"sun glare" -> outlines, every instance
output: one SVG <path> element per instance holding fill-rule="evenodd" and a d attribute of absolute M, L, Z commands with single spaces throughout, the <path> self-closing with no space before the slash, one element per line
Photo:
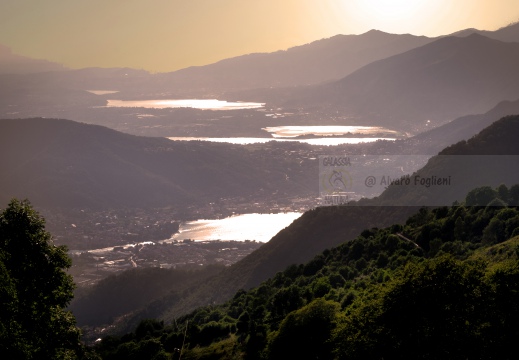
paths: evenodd
<path fill-rule="evenodd" d="M 359 25 L 365 25 L 362 27 L 368 27 L 388 31 L 397 31 L 406 29 L 413 29 L 419 26 L 421 22 L 430 17 L 436 12 L 443 2 L 439 0 L 347 0 L 343 0 L 339 3 L 342 8 L 344 14 L 347 14 L 349 19 L 353 19 Z M 412 31 L 408 30 L 406 32 Z"/>
<path fill-rule="evenodd" d="M 421 0 L 360 0 L 356 2 L 363 5 L 360 6 L 364 7 L 365 11 L 383 19 L 388 18 L 396 20 L 399 19 L 407 19 L 422 11 L 427 2 L 426 0 L 419 1 Z"/>

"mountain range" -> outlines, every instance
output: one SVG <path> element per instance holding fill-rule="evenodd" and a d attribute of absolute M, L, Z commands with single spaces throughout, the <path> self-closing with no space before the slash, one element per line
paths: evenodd
<path fill-rule="evenodd" d="M 494 32 L 481 32 L 469 30 L 450 36 L 435 38 L 388 34 L 374 30 L 361 35 L 341 35 L 271 54 L 250 54 L 201 67 L 185 69 L 170 73 L 150 74 L 143 70 L 125 69 L 100 69 L 94 68 L 23 75 L 15 74 L 0 75 L 0 118 L 41 116 L 70 118 L 91 123 L 108 124 L 112 127 L 138 134 L 154 135 L 132 109 L 106 109 L 106 99 L 135 100 L 196 97 L 230 100 L 266 102 L 266 109 L 291 113 L 290 118 L 269 119 L 254 112 L 255 117 L 244 125 L 241 117 L 226 121 L 231 137 L 239 127 L 241 136 L 258 136 L 261 128 L 278 125 L 350 125 L 381 126 L 413 135 L 447 123 L 462 116 L 487 112 L 501 102 L 519 100 L 519 72 L 515 69 L 519 59 L 519 42 L 510 42 L 519 37 L 519 25 L 515 24 Z M 167 127 L 182 120 L 177 112 L 167 110 L 157 111 L 158 117 Z M 205 136 L 222 136 L 211 121 L 203 121 Z M 196 136 L 189 123 L 180 125 L 184 136 Z M 94 95 L 86 90 L 109 90 L 118 92 L 107 95 Z M 175 136 L 175 126 L 166 136 Z M 132 126 L 120 126 L 125 122 Z"/>
<path fill-rule="evenodd" d="M 486 112 L 502 100 L 515 100 L 519 98 L 519 74 L 516 65 L 519 61 L 519 43 L 506 43 L 475 34 L 465 37 L 445 37 L 428 44 L 391 57 L 370 63 L 341 80 L 322 85 L 293 89 L 282 89 L 258 93 L 256 97 L 250 93 L 254 100 L 266 101 L 268 106 L 298 109 L 326 114 L 330 117 L 338 113 L 352 124 L 359 125 L 378 125 L 416 133 L 426 130 L 427 126 L 438 126 L 463 115 Z"/>
<path fill-rule="evenodd" d="M 216 63 L 204 66 L 187 68 L 163 75 L 160 79 L 170 85 L 189 88 L 230 89 L 235 90 L 257 88 L 286 87 L 316 84 L 341 78 L 349 74 L 367 64 L 429 43 L 432 39 L 422 36 L 389 34 L 378 30 L 373 30 L 360 35 L 339 35 L 307 44 L 271 53 L 256 53 L 223 60 Z"/>
<path fill-rule="evenodd" d="M 497 30 L 493 31 L 480 30 L 472 28 L 461 30 L 450 35 L 452 36 L 459 36 L 464 37 L 474 33 L 478 34 L 494 39 L 505 42 L 519 42 L 519 22 L 517 22 L 501 28 Z"/>
<path fill-rule="evenodd" d="M 339 35 L 307 44 L 272 53 L 262 53 L 250 54 L 223 60 L 213 64 L 183 69 L 160 76 L 163 82 L 183 88 L 225 89 L 230 90 L 303 86 L 335 81 L 345 77 L 366 65 L 425 45 L 437 40 L 443 37 L 435 38 L 405 34 L 391 34 L 376 30 L 372 30 L 363 34 L 357 35 Z M 519 42 L 519 23 L 493 31 L 482 31 L 475 29 L 467 29 L 448 36 L 465 37 L 474 33 L 490 38 L 506 42 Z"/>

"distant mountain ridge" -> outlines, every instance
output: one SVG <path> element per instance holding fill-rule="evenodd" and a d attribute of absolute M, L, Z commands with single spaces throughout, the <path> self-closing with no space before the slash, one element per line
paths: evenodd
<path fill-rule="evenodd" d="M 438 126 L 452 119 L 471 113 L 484 113 L 503 100 L 516 100 L 519 96 L 519 72 L 516 67 L 519 62 L 519 43 L 507 43 L 487 38 L 476 33 L 464 38 L 456 37 L 442 38 L 426 45 L 367 65 L 341 80 L 327 84 L 292 90 L 286 89 L 260 94 L 256 100 L 261 99 L 273 107 L 300 108 L 332 114 L 339 113 L 350 118 L 354 125 L 376 125 L 410 131 L 415 134 L 426 129 L 427 125 Z"/>
<path fill-rule="evenodd" d="M 152 74 L 143 70 L 116 68 L 107 69 L 99 68 L 88 68 L 68 71 L 51 81 L 77 88 L 102 88 L 134 92 L 145 89 L 149 92 L 174 91 L 180 88 L 184 91 L 203 93 L 214 93 L 214 91 L 295 86 L 320 83 L 341 78 L 373 61 L 403 52 L 430 42 L 432 39 L 422 36 L 388 34 L 375 29 L 360 35 L 339 35 L 271 53 L 255 53 L 222 60 L 209 65 L 189 67 L 172 72 Z M 13 74 L 32 73 L 61 70 L 66 70 L 60 65 L 45 61 L 32 59 L 11 54 L 6 46 L 0 49 L 0 74 Z"/>
<path fill-rule="evenodd" d="M 338 79 L 343 77 L 371 62 L 394 55 L 431 42 L 432 39 L 422 36 L 388 34 L 375 29 L 360 35 L 338 35 L 310 43 L 271 53 L 255 53 L 223 60 L 213 64 L 196 67 L 192 67 L 157 76 L 164 82 L 168 84 L 189 87 L 200 87 L 216 89 L 229 89 L 285 87 L 315 84 Z"/>
<path fill-rule="evenodd" d="M 339 35 L 271 53 L 254 53 L 222 60 L 212 64 L 187 68 L 168 73 L 160 74 L 156 76 L 165 86 L 172 85 L 193 88 L 202 88 L 231 90 L 312 85 L 340 79 L 369 64 L 425 45 L 439 39 L 409 34 L 392 34 L 377 30 L 371 30 L 359 35 Z M 482 31 L 474 29 L 468 29 L 449 35 L 463 37 L 475 33 L 497 40 L 509 42 L 519 42 L 519 24 L 513 24 L 494 31 Z"/>
<path fill-rule="evenodd" d="M 114 74 L 120 70 L 129 75 L 127 80 L 136 77 L 135 85 L 144 86 L 152 86 L 149 81 L 159 84 L 159 89 L 182 87 L 193 89 L 231 90 L 276 87 L 286 87 L 316 84 L 340 79 L 368 64 L 424 45 L 439 39 L 409 34 L 391 34 L 376 30 L 372 30 L 358 35 L 338 35 L 270 53 L 254 53 L 221 60 L 207 65 L 190 67 L 171 72 L 152 74 L 141 70 L 116 68 L 112 69 L 91 68 L 70 71 L 77 83 L 80 75 L 89 72 L 92 78 L 83 79 L 95 86 L 109 85 L 109 83 L 95 83 L 94 78 L 101 82 L 103 77 L 114 80 Z M 0 44 L 0 74 L 21 74 L 67 70 L 63 65 L 48 61 L 13 54 L 9 48 Z M 519 22 L 493 31 L 470 29 L 462 30 L 449 35 L 463 37 L 476 33 L 494 39 L 507 42 L 519 42 Z M 116 87 L 120 88 L 124 83 L 118 82 Z M 144 82 L 143 76 L 147 78 Z"/>
<path fill-rule="evenodd" d="M 451 34 L 451 36 L 458 36 L 462 37 L 470 35 L 476 33 L 487 37 L 505 42 L 519 42 L 519 22 L 517 22 L 506 26 L 494 31 L 480 30 L 472 28 L 470 29 L 465 29 Z"/>
<path fill-rule="evenodd" d="M 444 148 L 460 141 L 469 139 L 493 123 L 498 119 L 508 115 L 514 115 L 519 114 L 519 99 L 514 101 L 502 101 L 489 111 L 483 114 L 466 115 L 456 119 L 446 124 L 419 134 L 403 141 L 410 147 L 414 147 L 416 152 L 422 154 L 435 154 Z"/>
<path fill-rule="evenodd" d="M 519 99 L 519 72 L 515 69 L 519 59 L 519 42 L 502 42 L 475 34 L 465 37 L 452 36 L 435 39 L 405 35 L 388 34 L 374 30 L 361 35 L 341 35 L 270 54 L 252 54 L 225 60 L 210 65 L 185 69 L 170 73 L 151 74 L 143 70 L 119 68 L 109 69 L 91 68 L 24 75 L 0 75 L 0 98 L 1 116 L 6 118 L 39 116 L 76 118 L 82 121 L 110 116 L 110 123 L 124 122 L 131 115 L 136 127 L 142 122 L 133 115 L 105 108 L 107 95 L 98 96 L 85 90 L 111 90 L 110 99 L 138 100 L 168 98 L 217 98 L 226 100 L 267 102 L 267 109 L 281 108 L 297 117 L 289 120 L 296 122 L 310 114 L 319 124 L 382 126 L 414 135 L 468 114 L 485 113 L 502 101 L 513 101 Z M 519 32 L 517 24 L 485 35 Z"/>
<path fill-rule="evenodd" d="M 68 70 L 63 65 L 45 60 L 36 59 L 14 54 L 9 47 L 0 44 L 0 74 L 25 74 L 54 71 L 61 71 Z"/>

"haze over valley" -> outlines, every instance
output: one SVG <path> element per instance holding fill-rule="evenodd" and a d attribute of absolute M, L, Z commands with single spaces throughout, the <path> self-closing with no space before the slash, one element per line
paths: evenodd
<path fill-rule="evenodd" d="M 0 271 L 4 277 L 1 301 L 7 310 L 23 306 L 25 267 L 11 264 L 56 264 L 64 295 L 56 306 L 75 332 L 64 340 L 46 340 L 25 329 L 44 320 L 22 319 L 23 312 L 13 310 L 11 335 L 3 335 L 7 317 L 0 318 L 0 354 L 23 358 L 191 359 L 376 358 L 470 358 L 475 343 L 482 357 L 510 358 L 511 335 L 518 334 L 515 306 L 517 285 L 519 220 L 519 145 L 519 13 L 509 0 L 487 5 L 501 21 L 496 26 L 478 4 L 466 5 L 466 17 L 453 17 L 449 11 L 459 4 L 397 1 L 325 1 L 318 6 L 306 0 L 275 5 L 269 0 L 262 4 L 212 5 L 196 10 L 193 3 L 161 5 L 171 13 L 172 20 L 137 1 L 119 9 L 113 4 L 49 4 L 39 19 L 22 4 L 10 0 L 0 7 L 0 30 L 0 210 Z M 459 348 L 445 341 L 445 353 L 421 350 L 441 338 L 444 318 L 463 329 L 449 336 L 460 342 Z M 451 286 L 452 298 L 420 294 L 431 286 Z M 425 338 L 404 342 L 398 319 Z M 474 303 L 457 318 L 448 312 L 470 297 Z M 481 304 L 462 291 L 482 297 L 496 320 L 483 316 Z M 84 12 L 87 19 L 95 15 L 106 38 L 77 15 Z M 70 34 L 58 30 L 51 20 L 58 20 L 65 16 Z M 40 247 L 33 252 L 15 250 L 25 240 Z M 398 306 L 405 303 L 419 315 L 408 318 Z M 26 32 L 13 33 L 15 21 L 25 22 Z M 298 341 L 308 342 L 308 353 L 296 351 Z M 409 283 L 417 291 L 407 294 L 400 285 Z M 420 309 L 404 302 L 416 296 Z M 444 279 L 443 267 L 455 275 Z"/>

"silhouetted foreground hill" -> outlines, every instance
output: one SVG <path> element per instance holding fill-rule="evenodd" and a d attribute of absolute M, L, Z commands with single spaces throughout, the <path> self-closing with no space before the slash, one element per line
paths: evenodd
<path fill-rule="evenodd" d="M 62 207 L 68 208 L 91 207 L 161 207 L 199 202 L 203 203 L 224 197 L 259 196 L 271 195 L 276 192 L 279 197 L 304 193 L 313 183 L 311 177 L 297 176 L 288 181 L 286 176 L 288 164 L 278 164 L 263 154 L 257 155 L 252 152 L 244 152 L 238 147 L 202 142 L 175 142 L 162 138 L 150 138 L 128 135 L 99 126 L 76 123 L 71 120 L 39 119 L 0 120 L 0 202 L 5 203 L 12 197 L 29 198 L 36 206 L 45 208 Z"/>
<path fill-rule="evenodd" d="M 240 289 L 247 289 L 258 285 L 263 281 L 292 264 L 300 264 L 308 261 L 321 251 L 352 239 L 365 229 L 385 227 L 395 223 L 402 223 L 419 208 L 408 205 L 424 194 L 411 187 L 390 187 L 379 198 L 362 201 L 357 204 L 337 207 L 320 207 L 307 212 L 260 248 L 205 283 L 180 294 L 175 292 L 153 303 L 133 319 L 139 319 L 152 317 L 165 318 L 172 318 L 188 312 L 197 307 L 225 301 Z M 442 154 L 453 156 L 472 155 L 519 154 L 519 143 L 515 138 L 519 130 L 519 116 L 509 116 L 496 122 L 469 141 L 460 143 L 445 150 Z M 450 198 L 449 204 L 464 198 L 476 182 L 480 186 L 519 183 L 518 170 L 498 167 L 486 174 L 478 162 L 465 163 L 464 173 L 475 174 L 471 180 L 453 187 L 447 194 Z M 439 172 L 442 167 L 449 169 L 452 165 L 449 157 L 441 156 L 431 159 L 428 165 L 417 173 L 425 174 L 432 169 Z M 483 171 L 486 176 L 475 176 Z M 443 201 L 448 201 L 444 196 Z"/>
<path fill-rule="evenodd" d="M 505 43 L 474 34 L 464 38 L 454 37 L 443 38 L 423 46 L 392 57 L 371 63 L 339 81 L 323 85 L 294 90 L 285 89 L 276 93 L 275 91 L 263 99 L 276 106 L 297 107 L 334 113 L 338 110 L 345 115 L 351 116 L 354 123 L 360 125 L 378 125 L 416 133 L 426 129 L 426 125 L 435 126 L 464 115 L 472 113 L 484 113 L 503 100 L 516 100 L 519 96 L 519 73 L 516 65 L 519 61 L 519 43 Z"/>

